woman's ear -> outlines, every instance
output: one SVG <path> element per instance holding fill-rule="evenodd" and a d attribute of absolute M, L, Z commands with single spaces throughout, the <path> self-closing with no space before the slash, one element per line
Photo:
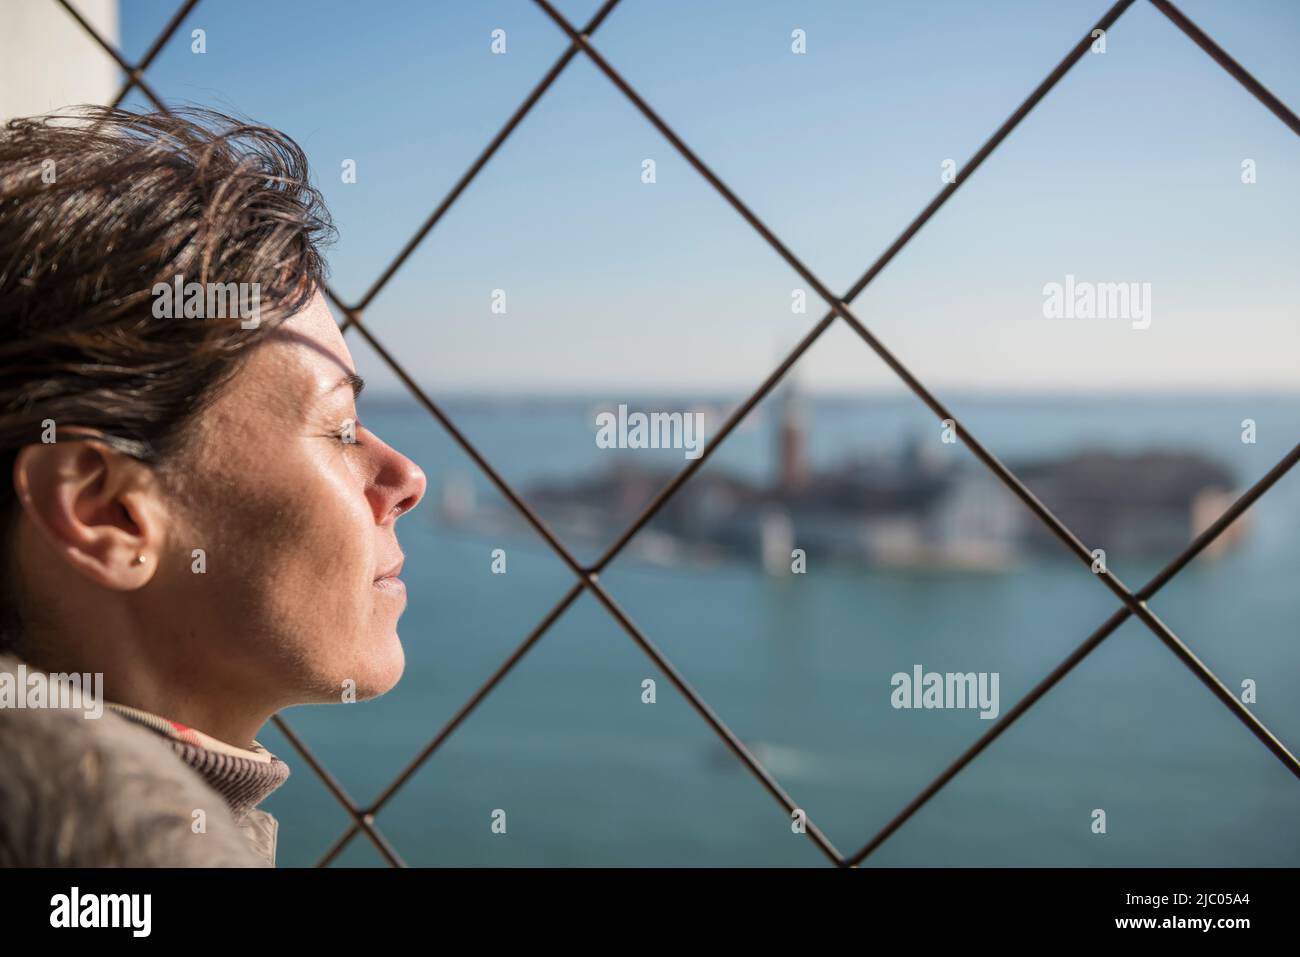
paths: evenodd
<path fill-rule="evenodd" d="M 53 443 L 29 445 L 20 450 L 15 460 L 13 482 L 23 517 L 29 521 L 47 550 L 87 578 L 109 589 L 127 591 L 142 587 L 152 577 L 162 543 L 164 509 L 156 478 L 146 465 L 93 440 L 67 439 Z"/>

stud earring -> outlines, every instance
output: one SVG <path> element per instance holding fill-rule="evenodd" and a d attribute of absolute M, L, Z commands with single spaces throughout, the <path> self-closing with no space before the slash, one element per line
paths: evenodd
<path fill-rule="evenodd" d="M 146 557 L 142 554 L 137 555 L 136 564 L 144 564 L 146 561 Z"/>

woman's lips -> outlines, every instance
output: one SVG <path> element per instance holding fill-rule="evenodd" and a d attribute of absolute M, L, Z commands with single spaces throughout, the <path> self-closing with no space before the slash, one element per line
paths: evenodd
<path fill-rule="evenodd" d="M 405 560 L 400 560 L 375 579 L 373 584 L 376 589 L 397 594 L 405 594 L 405 585 L 399 576 Z"/>
<path fill-rule="evenodd" d="M 379 590 L 399 595 L 404 594 L 406 589 L 403 581 L 395 575 L 377 579 L 373 583 L 373 587 Z"/>

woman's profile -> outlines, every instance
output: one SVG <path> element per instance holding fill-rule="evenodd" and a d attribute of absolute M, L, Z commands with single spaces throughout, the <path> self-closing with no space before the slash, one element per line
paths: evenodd
<path fill-rule="evenodd" d="M 0 749 L 0 865 L 274 865 L 277 822 L 256 806 L 286 779 L 289 767 L 255 741 L 266 720 L 286 706 L 376 697 L 396 685 L 405 664 L 396 624 L 406 604 L 395 521 L 420 501 L 426 485 L 422 470 L 356 421 L 361 379 L 322 293 L 322 246 L 333 230 L 297 144 L 279 132 L 199 109 L 167 114 L 84 107 L 68 115 L 14 120 L 0 131 Z M 53 692 L 59 675 L 102 680 L 102 714 L 93 717 Z"/>

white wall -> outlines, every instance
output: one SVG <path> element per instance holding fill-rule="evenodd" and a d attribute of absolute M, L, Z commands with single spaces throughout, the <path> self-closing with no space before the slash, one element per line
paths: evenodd
<path fill-rule="evenodd" d="M 111 102 L 125 78 L 115 62 L 85 32 L 65 9 L 53 0 L 2 0 L 0 12 L 0 120 L 42 113 L 73 104 Z M 85 19 L 109 42 L 116 46 L 119 38 L 117 0 L 71 0 Z"/>

